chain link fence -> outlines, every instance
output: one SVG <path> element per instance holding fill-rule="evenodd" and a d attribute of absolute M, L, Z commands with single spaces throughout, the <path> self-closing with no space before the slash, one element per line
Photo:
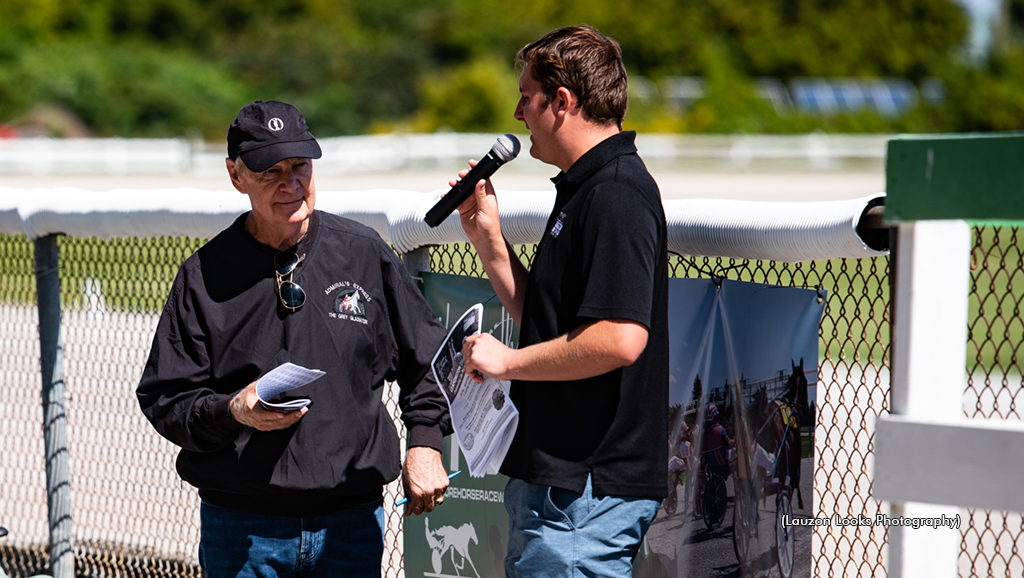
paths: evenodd
<path fill-rule="evenodd" d="M 972 250 L 967 347 L 967 387 L 963 397 L 964 412 L 967 417 L 1019 421 L 1024 420 L 1024 382 L 1021 363 L 1024 344 L 1024 317 L 1021 310 L 1024 297 L 1024 262 L 1022 258 L 1021 229 L 1007 226 L 985 226 L 974 229 Z M 965 511 L 966 524 L 962 533 L 961 553 L 959 558 L 960 576 L 967 578 L 1002 576 L 1007 578 L 1024 576 L 1024 521 L 1021 514 L 972 509 Z"/>
<path fill-rule="evenodd" d="M 194 489 L 180 480 L 175 471 L 176 446 L 160 437 L 139 410 L 134 393 L 151 345 L 158 318 L 177 269 L 205 240 L 188 238 L 112 239 L 60 237 L 63 356 L 67 400 L 68 444 L 76 575 L 82 577 L 190 577 L 203 575 L 196 561 L 199 537 L 199 499 Z M 48 571 L 47 545 L 49 537 L 42 424 L 38 326 L 32 244 L 23 237 L 0 236 L 0 353 L 3 370 L 0 387 L 0 521 L 11 532 L 0 544 L 0 564 L 12 578 Z M 401 513 L 393 506 L 400 493 L 396 482 L 386 488 L 385 506 L 388 518 L 384 576 L 397 578 L 402 570 Z M 401 428 L 395 394 L 388 390 L 388 408 Z"/>
<path fill-rule="evenodd" d="M 185 577 L 202 575 L 195 560 L 199 537 L 198 496 L 174 471 L 175 447 L 156 434 L 137 407 L 133 393 L 149 350 L 159 313 L 178 265 L 204 241 L 178 238 L 96 240 L 60 238 L 63 336 L 76 574 L 88 577 Z M 673 277 L 723 277 L 736 280 L 826 290 L 816 408 L 813 513 L 817 516 L 875 516 L 888 510 L 870 496 L 873 417 L 888 411 L 889 357 L 889 260 L 884 258 L 786 263 L 670 256 L 670 272 Z M 41 406 L 38 329 L 32 244 L 22 236 L 0 236 L 0 523 L 11 531 L 0 543 L 0 564 L 13 578 L 46 571 L 48 534 Z M 969 379 L 964 401 L 966 415 L 1021 420 L 1021 373 L 1017 355 L 1024 329 L 1020 305 L 1024 295 L 1024 272 L 1015 228 L 977 229 L 976 234 L 969 340 Z M 1019 515 L 971 510 L 963 536 L 960 576 L 1021 576 L 1024 529 Z M 887 545 L 884 527 L 816 527 L 811 538 L 811 573 L 815 576 L 884 576 Z M 431 271 L 481 277 L 484 271 L 469 244 L 452 244 L 431 249 Z M 393 505 L 401 490 L 393 483 L 386 490 L 385 507 L 388 517 L 384 576 L 402 577 L 402 515 Z M 520 246 L 519 253 L 526 263 L 532 258 L 534 246 Z M 389 408 L 401 428 L 394 396 L 389 394 Z"/>
<path fill-rule="evenodd" d="M 820 290 L 825 306 L 820 331 L 821 338 L 817 395 L 813 401 L 817 423 L 812 434 L 814 449 L 813 515 L 872 518 L 889 510 L 870 497 L 871 449 L 874 418 L 888 410 L 890 337 L 889 302 L 889 261 L 887 257 L 804 262 L 799 264 L 714 258 L 695 258 L 672 255 L 668 266 L 672 278 L 720 278 L 773 285 Z M 811 537 L 811 576 L 885 576 L 886 534 L 884 527 L 818 527 Z M 432 271 L 464 275 L 482 275 L 482 269 L 470 244 L 434 248 L 432 256 Z M 520 258 L 529 264 L 533 254 L 533 247 L 519 247 Z"/>

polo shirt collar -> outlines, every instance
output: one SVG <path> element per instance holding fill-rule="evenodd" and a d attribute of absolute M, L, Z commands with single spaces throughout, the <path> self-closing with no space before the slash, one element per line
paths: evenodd
<path fill-rule="evenodd" d="M 592 148 L 583 155 L 569 168 L 568 172 L 561 172 L 551 180 L 557 186 L 562 183 L 579 183 L 584 181 L 596 171 L 618 157 L 628 154 L 635 154 L 637 150 L 635 144 L 636 131 L 623 131 L 619 133 L 609 137 Z"/>

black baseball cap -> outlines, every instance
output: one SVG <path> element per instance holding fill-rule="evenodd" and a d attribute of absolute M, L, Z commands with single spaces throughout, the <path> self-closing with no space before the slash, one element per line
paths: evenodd
<path fill-rule="evenodd" d="M 322 157 L 321 148 L 309 130 L 303 116 L 293 105 L 277 101 L 257 101 L 243 107 L 231 125 L 228 132 L 228 156 L 233 160 L 240 156 L 246 167 L 254 172 L 263 172 L 285 158 L 306 158 L 317 159 Z"/>

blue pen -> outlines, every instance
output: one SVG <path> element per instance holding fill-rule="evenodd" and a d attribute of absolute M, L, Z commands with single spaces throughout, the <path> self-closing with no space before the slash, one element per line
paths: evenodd
<path fill-rule="evenodd" d="M 449 481 L 450 480 L 461 473 L 461 470 L 457 470 L 448 476 Z M 400 506 L 405 504 L 408 500 L 408 498 L 402 498 L 402 499 L 397 502 L 396 501 L 396 506 Z"/>

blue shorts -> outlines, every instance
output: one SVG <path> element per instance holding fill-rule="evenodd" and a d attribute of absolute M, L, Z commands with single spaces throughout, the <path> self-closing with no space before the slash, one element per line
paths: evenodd
<path fill-rule="evenodd" d="M 657 513 L 660 502 L 652 499 L 605 496 L 598 498 L 593 495 L 590 476 L 582 494 L 559 488 L 531 484 L 514 478 L 508 482 L 504 496 L 510 522 L 509 544 L 505 564 L 505 577 L 568 577 L 593 576 L 629 578 L 632 574 L 632 563 L 643 537 Z"/>
<path fill-rule="evenodd" d="M 291 576 L 312 578 L 345 576 L 362 577 L 380 577 L 384 542 L 384 513 L 381 499 L 371 503 L 323 516 L 301 518 L 252 514 L 201 503 L 201 533 L 199 560 L 207 578 L 266 578 L 279 576 Z"/>

